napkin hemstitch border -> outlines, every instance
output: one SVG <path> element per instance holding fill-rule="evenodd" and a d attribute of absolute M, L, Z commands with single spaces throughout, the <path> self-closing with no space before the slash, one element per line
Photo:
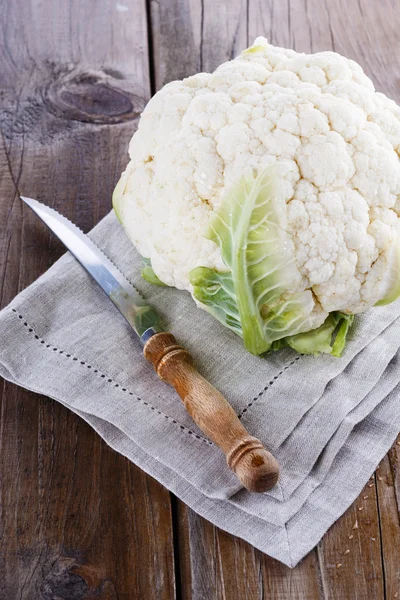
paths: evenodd
<path fill-rule="evenodd" d="M 120 388 L 122 392 L 134 397 L 143 404 L 164 417 L 175 425 L 177 425 L 179 430 L 213 447 L 214 443 L 206 438 L 198 434 L 176 420 L 176 419 L 160 410 L 149 402 L 143 399 L 117 382 L 111 377 L 108 376 L 99 369 L 95 368 L 86 361 L 80 359 L 71 353 L 56 347 L 48 343 L 40 336 L 36 332 L 32 325 L 15 309 L 11 307 L 11 310 L 18 318 L 21 322 L 23 326 L 27 328 L 29 334 L 34 335 L 35 339 L 41 343 L 47 349 L 51 349 L 55 352 L 65 355 L 66 358 L 70 358 L 74 361 L 87 368 L 92 369 L 93 367 L 93 373 L 98 374 L 102 379 L 106 379 L 108 383 L 114 383 L 114 387 Z"/>

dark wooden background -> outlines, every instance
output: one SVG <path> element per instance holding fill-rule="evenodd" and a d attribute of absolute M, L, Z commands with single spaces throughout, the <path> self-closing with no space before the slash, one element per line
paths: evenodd
<path fill-rule="evenodd" d="M 112 190 L 127 161 L 127 144 L 137 124 L 137 117 L 153 92 L 172 79 L 215 68 L 263 33 L 274 43 L 306 52 L 333 49 L 359 61 L 380 89 L 400 102 L 400 0 L 146 0 L 0 0 L 0 292 L 2 307 L 43 272 L 64 252 L 62 247 L 19 202 L 18 191 L 53 204 L 87 231 L 109 211 Z M 56 403 L 2 381 L 1 389 L 0 464 L 0 600 L 240 600 L 390 600 L 400 598 L 399 445 L 395 445 L 354 505 L 329 531 L 317 548 L 294 570 L 288 569 L 242 541 L 220 531 L 192 512 L 160 485 L 113 451 L 81 420 Z"/>

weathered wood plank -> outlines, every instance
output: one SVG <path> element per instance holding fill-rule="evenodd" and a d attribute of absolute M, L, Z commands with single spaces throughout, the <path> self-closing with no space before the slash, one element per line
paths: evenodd
<path fill-rule="evenodd" d="M 297 52 L 315 52 L 327 50 L 333 50 L 359 62 L 367 74 L 374 82 L 378 90 L 387 94 L 397 101 L 400 99 L 399 74 L 397 57 L 400 50 L 400 40 L 397 32 L 400 24 L 400 11 L 397 3 L 387 0 L 376 2 L 369 0 L 340 0 L 333 2 L 314 0 L 289 0 L 285 3 L 278 0 L 249 0 L 249 17 L 248 30 L 250 44 L 257 35 L 264 35 L 271 43 L 281 46 L 294 48 Z"/>
<path fill-rule="evenodd" d="M 340 1 L 332 3 L 315 0 L 291 0 L 287 3 L 271 0 L 267 5 L 259 0 L 249 0 L 249 42 L 258 35 L 266 35 L 272 43 L 292 47 L 301 52 L 313 52 L 332 49 L 359 62 L 380 90 L 399 101 L 400 95 L 398 84 L 399 75 L 396 54 L 399 48 L 399 39 L 396 33 L 400 24 L 400 11 L 389 0 L 379 3 L 363 0 Z M 320 565 L 326 597 L 339 599 L 348 597 L 369 598 L 396 597 L 398 582 L 398 555 L 393 549 L 400 531 L 395 496 L 381 484 L 377 498 L 375 489 L 368 488 L 369 494 L 363 493 L 355 504 L 337 524 L 328 532 L 319 548 Z M 363 516 L 358 520 L 365 525 L 355 532 L 352 540 L 357 539 L 358 545 L 350 544 L 348 529 L 351 520 L 356 518 L 358 512 Z M 366 507 L 363 498 L 366 494 L 371 498 Z M 341 557 L 341 553 L 348 549 L 350 553 Z M 380 544 L 382 544 L 383 561 L 382 565 Z M 362 506 L 365 511 L 357 511 Z"/>
<path fill-rule="evenodd" d="M 0 542 L 1 597 L 5 600 L 41 598 L 45 600 L 95 598 L 114 600 L 118 598 L 156 599 L 174 599 L 174 582 L 169 495 L 167 491 L 128 461 L 107 447 L 87 424 L 56 403 L 5 383 L 2 401 L 1 462 L 1 496 L 2 534 Z"/>
<path fill-rule="evenodd" d="M 127 160 L 127 143 L 137 123 L 137 115 L 150 97 L 145 0 L 59 2 L 18 1 L 0 4 L 2 31 L 0 43 L 0 290 L 2 307 L 46 269 L 65 249 L 41 227 L 34 215 L 22 208 L 16 189 L 55 205 L 87 231 L 109 210 L 112 189 Z M 0 469 L 0 597 L 5 600 L 58 599 L 171 599 L 175 597 L 172 519 L 169 492 L 112 450 L 79 418 L 55 403 L 2 381 L 1 386 Z"/>
<path fill-rule="evenodd" d="M 367 0 L 342 0 L 332 3 L 315 0 L 267 0 L 252 0 L 230 3 L 228 17 L 215 35 L 222 21 L 215 17 L 220 14 L 220 4 L 185 0 L 169 0 L 161 3 L 151 0 L 152 28 L 157 88 L 170 80 L 183 77 L 201 70 L 212 70 L 221 62 L 228 59 L 259 35 L 264 35 L 273 43 L 305 52 L 312 52 L 333 49 L 358 61 L 375 81 L 378 88 L 399 100 L 397 52 L 400 41 L 397 35 L 400 13 L 396 4 L 388 0 L 378 3 Z M 300 597 L 340 599 L 357 597 L 361 600 L 384 598 L 384 574 L 387 595 L 396 589 L 395 584 L 387 582 L 396 576 L 396 552 L 393 559 L 387 558 L 395 536 L 397 511 L 392 493 L 381 500 L 390 503 L 390 532 L 380 519 L 375 488 L 373 484 L 346 514 L 328 533 L 319 547 L 318 554 L 314 551 L 292 572 L 272 560 L 249 549 L 246 544 L 217 530 L 179 503 L 180 521 L 179 538 L 185 549 L 180 555 L 182 597 L 192 600 L 202 598 L 285 598 Z M 390 569 L 382 569 L 380 526 L 385 561 L 389 561 Z M 358 515 L 358 529 L 352 530 Z"/>
<path fill-rule="evenodd" d="M 168 82 L 176 79 L 180 79 L 201 71 L 209 72 L 213 70 L 221 63 L 232 58 L 247 46 L 246 11 L 246 2 L 242 0 L 201 0 L 165 0 L 161 3 L 157 0 L 150 0 L 153 48 L 153 61 L 155 72 L 155 84 L 157 90 Z"/>
<path fill-rule="evenodd" d="M 315 552 L 294 572 L 259 552 L 241 540 L 220 531 L 178 501 L 177 508 L 179 516 L 179 529 L 180 586 L 182 598 L 190 600 L 230 598 L 228 599 L 244 598 L 250 600 L 261 598 L 316 600 L 321 597 Z M 222 62 L 230 59 L 247 46 L 247 7 L 245 2 L 237 1 L 231 3 L 206 1 L 202 3 L 182 0 L 163 2 L 152 0 L 151 5 L 152 36 L 154 52 L 155 80 L 157 89 L 169 81 L 187 76 L 200 70 L 211 71 Z"/>
<path fill-rule="evenodd" d="M 400 598 L 400 482 L 399 462 L 400 456 L 400 435 L 398 440 L 389 453 L 381 463 L 379 468 L 376 473 L 377 496 L 379 507 L 381 542 L 385 579 L 385 584 L 386 600 Z"/>
<path fill-rule="evenodd" d="M 181 573 L 185 573 L 185 578 L 181 579 L 182 591 L 182 600 L 223 600 L 227 599 L 266 600 L 272 598 L 276 600 L 322 600 L 324 596 L 320 583 L 316 553 L 311 553 L 297 569 L 292 570 L 263 554 L 247 543 L 218 529 L 180 503 L 179 514 L 180 531 L 185 541 L 185 548 L 190 544 L 190 552 L 180 552 L 181 560 Z"/>
<path fill-rule="evenodd" d="M 356 598 L 380 600 L 384 600 L 384 572 L 382 568 L 382 562 L 379 517 L 377 507 L 376 490 L 373 477 L 369 482 L 357 500 L 333 526 L 324 537 L 318 547 L 318 551 L 322 581 L 326 600 L 341 600 L 345 598 L 352 598 L 357 594 Z"/>

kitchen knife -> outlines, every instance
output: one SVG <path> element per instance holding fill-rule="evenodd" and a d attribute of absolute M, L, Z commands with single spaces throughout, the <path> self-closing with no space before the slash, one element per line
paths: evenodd
<path fill-rule="evenodd" d="M 278 480 L 279 468 L 275 458 L 265 449 L 260 441 L 248 433 L 225 398 L 206 380 L 195 369 L 192 358 L 188 351 L 178 345 L 173 335 L 163 330 L 156 312 L 88 236 L 66 218 L 53 209 L 33 199 L 21 196 L 22 200 L 39 216 L 95 280 L 119 310 L 138 336 L 142 345 L 145 358 L 153 365 L 156 372 L 161 379 L 173 386 L 181 398 L 186 409 L 200 429 L 224 452 L 228 464 L 243 485 L 249 490 L 255 492 L 263 492 L 273 487 Z"/>

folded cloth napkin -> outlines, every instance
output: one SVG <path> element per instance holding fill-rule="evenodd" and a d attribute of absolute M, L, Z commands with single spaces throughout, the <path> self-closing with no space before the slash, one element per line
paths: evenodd
<path fill-rule="evenodd" d="M 138 342 L 123 318 L 77 262 L 68 253 L 0 313 L 0 374 L 8 380 L 57 400 L 85 419 L 110 445 L 157 479 L 197 512 L 221 528 L 243 538 L 264 552 L 292 567 L 313 548 L 330 526 L 351 504 L 393 442 L 400 428 L 400 373 L 398 352 L 400 336 L 400 302 L 373 310 L 359 317 L 342 358 L 299 356 L 287 348 L 263 358 L 252 356 L 244 350 L 240 339 L 198 308 L 187 293 L 168 288 L 155 288 L 140 278 L 141 260 L 111 212 L 89 235 L 117 265 L 124 274 L 159 311 L 166 327 L 192 354 L 201 373 L 227 397 L 249 432 L 262 440 L 281 463 L 280 483 L 268 493 L 252 494 L 243 489 L 226 465 L 223 454 L 195 426 L 173 389 L 157 378 L 151 366 L 144 359 Z"/>

